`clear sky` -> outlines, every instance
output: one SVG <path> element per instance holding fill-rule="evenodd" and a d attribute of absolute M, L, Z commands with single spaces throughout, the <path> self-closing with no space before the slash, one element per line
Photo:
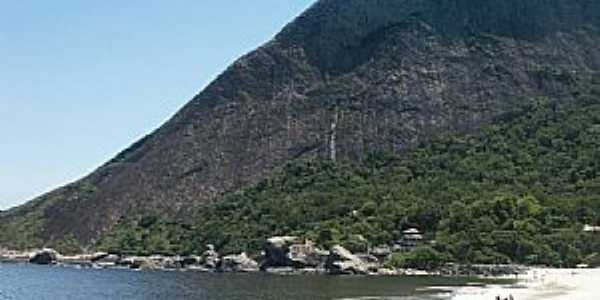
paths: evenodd
<path fill-rule="evenodd" d="M 0 210 L 20 204 L 42 193 L 84 176 L 138 139 L 163 123 L 238 57 L 269 40 L 286 24 L 311 4 L 314 0 L 92 0 L 26 0 L 10 1 L 0 1 Z"/>

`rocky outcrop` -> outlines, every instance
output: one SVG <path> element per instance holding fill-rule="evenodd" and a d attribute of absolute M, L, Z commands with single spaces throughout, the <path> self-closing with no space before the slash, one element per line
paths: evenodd
<path fill-rule="evenodd" d="M 265 267 L 289 267 L 293 266 L 293 262 L 291 260 L 288 255 L 291 245 L 298 242 L 298 237 L 286 236 L 281 237 L 274 237 L 267 239 L 264 247 L 265 253 L 265 261 L 263 265 Z"/>
<path fill-rule="evenodd" d="M 259 271 L 259 264 L 254 260 L 248 257 L 246 253 L 242 253 L 238 255 L 230 255 L 222 257 L 220 265 L 219 270 L 223 272 L 254 272 Z"/>
<path fill-rule="evenodd" d="M 370 264 L 362 260 L 357 256 L 353 254 L 348 250 L 341 246 L 337 245 L 331 248 L 329 256 L 326 263 L 327 270 L 330 274 L 339 275 L 365 275 L 369 274 L 369 270 Z"/>
<path fill-rule="evenodd" d="M 60 254 L 56 251 L 52 249 L 44 249 L 42 250 L 37 252 L 33 254 L 34 255 L 30 258 L 29 262 L 35 264 L 44 265 L 55 264 Z"/>
<path fill-rule="evenodd" d="M 268 239 L 265 245 L 265 260 L 261 268 L 272 268 L 291 267 L 296 269 L 313 268 L 323 267 L 330 252 L 319 249 L 313 242 L 307 240 L 302 243 L 300 241 L 297 237 L 286 237 L 275 237 Z"/>

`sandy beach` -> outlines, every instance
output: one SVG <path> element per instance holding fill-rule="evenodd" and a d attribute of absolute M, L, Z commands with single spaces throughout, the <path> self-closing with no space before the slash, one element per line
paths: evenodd
<path fill-rule="evenodd" d="M 515 300 L 593 300 L 600 299 L 600 269 L 532 269 L 528 274 L 519 278 L 520 281 L 515 286 L 489 286 L 485 288 L 468 287 L 457 290 L 451 299 L 456 300 L 494 300 L 498 295 L 503 299 L 507 299 L 511 294 Z"/>

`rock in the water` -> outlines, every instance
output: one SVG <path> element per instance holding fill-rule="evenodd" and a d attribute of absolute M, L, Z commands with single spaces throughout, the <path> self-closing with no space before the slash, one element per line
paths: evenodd
<path fill-rule="evenodd" d="M 329 252 L 318 249 L 311 241 L 306 241 L 303 243 L 298 243 L 298 237 L 274 237 L 269 239 L 268 239 L 265 245 L 265 253 L 266 259 L 262 267 L 264 268 L 279 267 L 311 268 L 323 266 L 329 254 Z"/>
<path fill-rule="evenodd" d="M 290 236 L 285 236 L 283 237 L 274 237 L 267 239 L 264 247 L 266 259 L 264 267 L 287 267 L 292 265 L 288 256 L 289 248 L 292 244 L 297 242 L 298 238 Z"/>
<path fill-rule="evenodd" d="M 138 257 L 132 256 L 134 257 L 123 257 L 115 264 L 123 267 L 128 267 L 132 269 L 156 269 L 160 267 L 161 263 L 156 257 Z"/>
<path fill-rule="evenodd" d="M 91 258 L 91 262 L 93 263 L 100 264 L 115 264 L 120 260 L 120 256 L 112 254 L 96 254 Z"/>
<path fill-rule="evenodd" d="M 225 272 L 254 272 L 259 270 L 259 266 L 256 261 L 248 257 L 246 253 L 242 253 L 238 255 L 231 255 L 223 257 L 221 261 L 220 267 L 220 271 Z"/>
<path fill-rule="evenodd" d="M 369 264 L 365 263 L 357 256 L 353 254 L 348 250 L 341 246 L 337 245 L 331 248 L 329 257 L 328 257 L 326 266 L 329 273 L 332 274 L 343 275 L 341 274 L 354 275 L 364 275 L 369 274 Z"/>
<path fill-rule="evenodd" d="M 174 257 L 164 257 L 158 261 L 160 262 L 160 267 L 166 269 L 181 269 L 185 267 L 184 263 L 184 259 L 181 257 L 178 256 Z"/>
<path fill-rule="evenodd" d="M 29 262 L 34 264 L 47 265 L 56 263 L 59 253 L 56 251 L 52 249 L 45 249 L 36 253 L 30 258 Z"/>
<path fill-rule="evenodd" d="M 193 266 L 198 266 L 202 260 L 202 257 L 198 256 L 186 256 L 181 258 L 181 261 L 184 267 Z"/>

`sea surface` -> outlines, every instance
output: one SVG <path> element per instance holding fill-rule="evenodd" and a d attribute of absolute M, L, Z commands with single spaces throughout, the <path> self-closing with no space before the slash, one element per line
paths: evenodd
<path fill-rule="evenodd" d="M 468 283 L 469 279 L 421 277 L 357 277 L 307 276 L 281 276 L 262 274 L 210 274 L 188 271 L 184 272 L 150 271 L 141 271 L 81 268 L 53 266 L 40 266 L 25 264 L 0 264 L 0 300 L 13 299 L 50 299 L 54 300 L 71 299 L 95 300 L 100 299 L 155 299 L 248 300 L 320 300 L 343 299 L 445 299 L 449 296 L 432 295 L 424 291 L 433 286 L 449 286 L 464 285 Z"/>

